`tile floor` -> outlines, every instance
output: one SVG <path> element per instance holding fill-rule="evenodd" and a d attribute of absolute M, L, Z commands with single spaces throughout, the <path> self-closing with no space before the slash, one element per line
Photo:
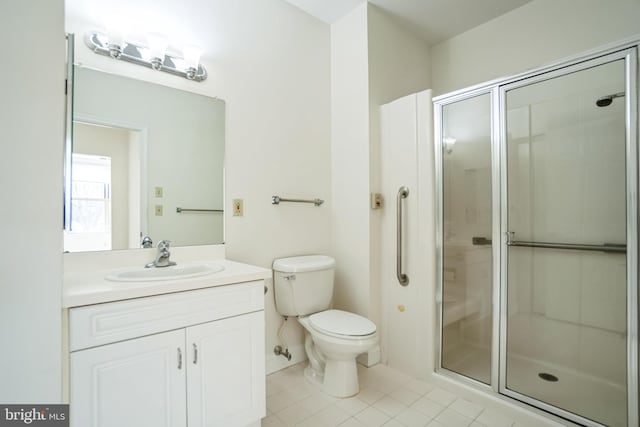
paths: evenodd
<path fill-rule="evenodd" d="M 323 394 L 314 386 L 305 382 L 302 370 L 307 366 L 304 362 L 267 376 L 266 384 L 267 396 L 267 417 L 262 420 L 262 427 L 287 427 L 291 426 L 310 427 L 376 427 L 380 426 L 395 427 L 526 427 L 499 413 L 491 411 L 430 384 L 407 376 L 383 365 L 377 365 L 369 369 L 359 366 L 360 392 L 356 396 L 345 399 L 332 398 Z"/>

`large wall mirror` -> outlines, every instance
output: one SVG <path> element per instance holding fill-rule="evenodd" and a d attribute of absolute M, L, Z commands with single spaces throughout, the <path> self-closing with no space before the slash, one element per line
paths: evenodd
<path fill-rule="evenodd" d="M 72 179 L 67 179 L 66 216 L 64 250 L 69 252 L 140 248 L 144 237 L 149 236 L 155 244 L 161 240 L 170 240 L 174 246 L 216 244 L 223 243 L 223 202 L 225 106 L 222 100 L 81 67 L 74 66 L 74 76 L 71 169 L 66 171 Z"/>

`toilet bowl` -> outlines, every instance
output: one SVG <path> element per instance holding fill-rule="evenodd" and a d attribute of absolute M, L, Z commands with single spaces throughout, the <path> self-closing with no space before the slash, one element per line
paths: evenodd
<path fill-rule="evenodd" d="M 359 389 L 356 360 L 357 356 L 368 351 L 378 343 L 379 339 L 375 324 L 366 318 L 347 312 L 339 310 L 329 310 L 306 316 L 302 316 L 298 318 L 299 323 L 303 326 L 306 332 L 305 347 L 310 364 L 305 370 L 305 377 L 311 382 L 320 386 L 324 392 L 330 395 L 343 398 L 352 396 L 358 393 Z"/>
<path fill-rule="evenodd" d="M 378 344 L 379 338 L 375 324 L 368 319 L 346 311 L 330 309 L 333 292 L 335 259 L 322 255 L 313 255 L 278 259 L 273 262 L 274 278 L 274 290 L 276 309 L 282 316 L 295 316 L 305 330 L 305 349 L 310 364 L 305 370 L 305 376 L 307 380 L 319 386 L 326 394 L 342 398 L 356 395 L 359 390 L 356 361 L 357 356 L 368 351 Z"/>

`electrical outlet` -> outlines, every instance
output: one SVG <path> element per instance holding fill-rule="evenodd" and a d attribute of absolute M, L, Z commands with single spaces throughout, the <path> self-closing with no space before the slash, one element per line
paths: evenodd
<path fill-rule="evenodd" d="M 233 216 L 243 216 L 243 199 L 233 199 L 232 203 L 233 205 Z"/>
<path fill-rule="evenodd" d="M 163 216 L 163 205 L 155 205 L 155 216 Z"/>
<path fill-rule="evenodd" d="M 162 198 L 163 196 L 163 187 L 155 187 L 155 197 L 158 198 Z"/>

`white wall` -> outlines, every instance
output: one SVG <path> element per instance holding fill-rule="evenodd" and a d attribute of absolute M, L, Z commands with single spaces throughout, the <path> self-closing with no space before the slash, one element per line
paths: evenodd
<path fill-rule="evenodd" d="M 636 0 L 603 1 L 599 0 L 534 0 L 534 1 L 460 35 L 433 46 L 433 86 L 436 95 L 462 88 L 496 78 L 522 72 L 528 69 L 537 67 L 616 41 L 639 34 L 638 18 L 640 14 L 640 2 Z"/>
<path fill-rule="evenodd" d="M 0 260 L 0 367 L 0 403 L 60 403 L 62 398 L 61 321 L 62 245 L 62 169 L 63 149 L 65 56 L 64 5 L 62 0 L 33 0 L 26 2 L 0 2 L 0 34 L 4 40 L 20 40 L 20 49 L 5 49 L 0 81 L 0 124 L 3 154 L 0 160 L 0 215 L 4 248 Z"/>
<path fill-rule="evenodd" d="M 379 210 L 369 210 L 370 250 L 369 318 L 377 324 L 382 333 L 383 360 L 390 362 L 392 366 L 411 371 L 414 365 L 410 367 L 398 362 L 400 353 L 414 360 L 416 354 L 414 346 L 410 349 L 401 344 L 408 340 L 387 340 L 392 335 L 399 337 L 413 334 L 413 330 L 403 329 L 410 323 L 412 328 L 423 327 L 414 315 L 417 311 L 403 315 L 397 309 L 398 301 L 390 295 L 399 286 L 395 276 L 395 241 L 395 195 L 400 185 L 409 185 L 412 191 L 412 201 L 418 200 L 416 149 L 415 141 L 404 144 L 400 141 L 387 141 L 386 147 L 381 140 L 381 106 L 394 100 L 430 88 L 431 82 L 431 67 L 430 50 L 424 41 L 409 31 L 387 13 L 375 6 L 368 5 L 369 106 L 369 149 L 370 153 L 369 174 L 371 192 L 382 193 L 384 201 L 383 208 Z M 417 280 L 413 286 L 423 286 L 422 280 Z M 430 116 L 424 116 L 427 120 L 430 129 Z M 411 299 L 417 295 L 410 291 Z M 400 298 L 406 301 L 407 293 Z M 402 315 L 402 322 L 396 315 Z M 419 342 L 417 337 L 412 343 Z M 417 209 L 417 204 L 412 205 Z"/>
<path fill-rule="evenodd" d="M 331 253 L 330 71 L 330 54 L 329 27 L 281 0 L 247 0 L 240 3 L 236 0 L 215 0 L 207 3 L 207 10 L 197 10 L 197 19 L 204 20 L 216 44 L 204 47 L 206 51 L 203 61 L 209 72 L 208 80 L 198 83 L 128 64 L 124 64 L 92 53 L 77 40 L 76 60 L 99 69 L 221 98 L 226 101 L 225 202 L 225 231 L 227 258 L 270 268 L 274 258 L 299 254 Z M 81 36 L 87 31 L 102 27 L 100 14 L 91 15 L 91 11 L 100 9 L 100 0 L 66 0 L 79 11 L 68 16 L 67 29 Z M 266 353 L 271 356 L 273 347 L 278 343 L 277 329 L 282 319 L 275 311 L 270 283 L 270 290 L 266 297 Z M 321 198 L 327 200 L 323 206 L 293 204 L 271 205 L 271 195 L 286 197 Z M 244 217 L 231 217 L 231 201 L 234 197 L 244 199 Z M 286 332 L 290 347 L 301 344 L 302 338 L 299 328 L 292 327 Z M 268 359 L 268 367 L 277 367 L 285 358 Z M 126 7 L 127 2 L 110 2 L 110 8 Z M 303 349 L 299 347 L 293 358 L 303 357 Z M 179 21 L 186 29 L 188 34 L 188 22 Z"/>
<path fill-rule="evenodd" d="M 399 332 L 400 324 L 391 326 L 384 318 L 396 307 L 385 288 L 391 285 L 391 281 L 382 278 L 383 269 L 391 270 L 391 264 L 395 264 L 395 248 L 383 247 L 383 231 L 395 223 L 395 193 L 384 191 L 383 167 L 392 163 L 400 170 L 408 165 L 398 159 L 408 159 L 414 179 L 417 172 L 416 165 L 410 161 L 417 156 L 416 145 L 397 146 L 393 158 L 388 158 L 380 143 L 380 105 L 402 96 L 429 88 L 430 82 L 430 54 L 428 46 L 386 13 L 374 6 L 365 3 L 332 25 L 332 146 L 334 253 L 337 260 L 336 285 L 334 293 L 335 306 L 367 316 L 376 323 L 385 343 L 385 334 Z M 385 200 L 383 210 L 371 210 L 369 198 L 371 192 L 382 192 Z M 394 351 L 416 355 L 415 348 L 398 345 Z M 366 363 L 375 363 L 377 357 L 373 351 Z"/>
<path fill-rule="evenodd" d="M 367 20 L 367 4 L 363 4 L 331 26 L 331 159 L 333 190 L 333 251 L 337 261 L 334 297 L 334 306 L 344 309 L 366 316 L 370 314 L 370 275 L 369 182 L 370 158 L 369 135 L 369 68 Z"/>
<path fill-rule="evenodd" d="M 414 376 L 425 378 L 433 371 L 434 363 L 435 283 L 435 228 L 433 156 L 433 137 L 431 90 L 407 96 L 380 107 L 382 136 L 380 146 L 382 161 L 380 173 L 382 191 L 387 205 L 381 212 L 380 229 L 380 273 L 383 326 L 382 335 L 383 359 L 388 365 Z M 396 240 L 397 236 L 396 195 L 401 185 L 409 188 L 409 195 L 403 202 L 403 272 L 409 276 L 408 286 L 400 286 L 396 276 Z"/>

